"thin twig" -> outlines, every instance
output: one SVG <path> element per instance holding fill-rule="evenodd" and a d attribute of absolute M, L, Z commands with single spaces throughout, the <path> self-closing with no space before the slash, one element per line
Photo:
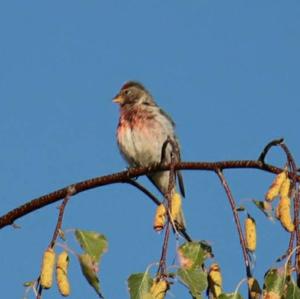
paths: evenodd
<path fill-rule="evenodd" d="M 37 284 L 38 292 L 36 298 L 37 299 L 41 299 L 42 297 L 42 293 L 43 289 L 39 282 L 39 279 L 38 281 L 38 286 Z"/>
<path fill-rule="evenodd" d="M 75 193 L 76 189 L 72 185 L 68 187 L 68 192 L 66 196 L 61 204 L 59 208 L 59 213 L 57 222 L 53 235 L 52 239 L 49 244 L 48 248 L 53 248 L 57 239 L 58 236 L 61 229 L 65 208 L 69 200 L 74 193 Z M 40 275 L 37 280 L 37 286 L 38 290 L 37 294 L 36 299 L 41 299 L 42 297 L 43 288 L 40 283 Z"/>
<path fill-rule="evenodd" d="M 52 239 L 49 245 L 50 248 L 53 248 L 54 246 L 58 236 L 61 229 L 63 219 L 65 208 L 68 202 L 71 197 L 76 191 L 76 190 L 73 185 L 68 188 L 68 192 L 66 196 L 61 204 L 59 208 L 59 213 L 57 222 L 53 235 Z"/>
<path fill-rule="evenodd" d="M 292 233 L 291 232 L 290 237 L 288 248 L 284 254 L 278 258 L 277 257 L 276 262 L 280 262 L 286 258 L 287 257 L 288 257 L 291 251 L 290 248 L 294 249 L 293 248 L 293 246 L 295 235 L 296 234 Z"/>
<path fill-rule="evenodd" d="M 265 158 L 270 149 L 274 146 L 276 146 L 282 143 L 283 143 L 284 139 L 282 138 L 278 139 L 273 140 L 266 145 L 260 155 L 258 159 L 258 161 L 263 162 L 261 163 L 265 164 Z"/>
<path fill-rule="evenodd" d="M 285 143 L 281 143 L 280 146 L 282 148 L 286 155 L 290 170 L 293 175 L 291 179 L 292 180 L 291 189 L 295 191 L 293 192 L 294 198 L 294 220 L 295 230 L 296 238 L 296 248 L 297 246 L 295 257 L 296 255 L 295 263 L 295 267 L 297 275 L 297 281 L 298 287 L 300 284 L 300 271 L 299 266 L 297 262 L 300 254 L 299 245 L 300 247 L 299 225 L 299 211 L 300 199 L 299 195 L 298 184 L 296 180 L 297 172 L 297 166 L 293 157 L 289 149 Z M 290 242 L 289 246 L 288 253 L 292 252 L 293 248 L 293 243 Z M 290 258 L 289 261 L 289 266 L 291 267 L 292 262 Z"/>
<path fill-rule="evenodd" d="M 282 169 L 268 164 L 263 164 L 262 162 L 254 160 L 240 160 L 236 161 L 206 162 L 179 162 L 174 165 L 175 170 L 189 170 L 216 171 L 219 169 L 256 169 L 277 174 L 283 171 Z M 121 172 L 99 177 L 97 177 L 76 183 L 72 184 L 76 190 L 76 194 L 95 188 L 116 183 L 123 183 L 128 181 L 128 179 L 158 171 L 166 170 L 170 170 L 170 164 L 164 165 L 156 165 L 152 167 L 146 167 L 134 168 Z M 67 195 L 68 187 L 65 187 L 27 202 L 24 204 L 12 210 L 0 217 L 0 229 L 6 226 L 11 225 L 18 219 L 30 213 L 55 202 L 63 198 Z M 296 178 L 297 182 L 300 182 L 300 177 L 299 174 Z M 292 177 L 293 176 L 290 172 L 288 176 Z"/>
<path fill-rule="evenodd" d="M 167 276 L 167 269 L 166 264 L 168 247 L 170 234 L 170 225 L 174 226 L 173 227 L 174 232 L 176 232 L 177 231 L 176 226 L 171 218 L 171 212 L 172 206 L 171 202 L 172 200 L 172 196 L 174 192 L 175 182 L 175 172 L 174 168 L 175 160 L 175 153 L 176 147 L 173 141 L 168 137 L 165 143 L 164 144 L 162 154 L 162 158 L 165 154 L 166 146 L 169 142 L 170 143 L 172 147 L 171 158 L 171 164 L 169 174 L 169 178 L 168 187 L 167 191 L 165 195 L 165 198 L 167 202 L 167 220 L 165 234 L 164 239 L 161 256 L 159 263 L 159 267 L 158 270 L 157 275 L 163 276 Z"/>
<path fill-rule="evenodd" d="M 170 234 L 170 222 L 168 221 L 166 225 L 165 234 L 163 244 L 162 251 L 159 263 L 158 271 L 157 272 L 157 276 L 167 276 L 167 269 L 166 265 L 167 253 L 168 246 Z"/>
<path fill-rule="evenodd" d="M 274 140 L 267 144 L 258 159 L 260 161 L 265 164 L 265 158 L 269 150 L 274 146 L 280 146 L 284 152 L 286 156 L 289 169 L 289 177 L 291 178 L 292 182 L 291 186 L 291 190 L 295 190 L 292 193 L 294 197 L 294 219 L 295 231 L 291 235 L 288 248 L 285 254 L 277 260 L 279 261 L 290 255 L 293 249 L 294 239 L 296 233 L 296 243 L 297 251 L 296 249 L 295 267 L 297 275 L 297 283 L 300 287 L 300 270 L 299 266 L 297 262 L 300 256 L 300 249 L 299 251 L 300 244 L 299 225 L 298 227 L 299 221 L 300 197 L 298 184 L 299 182 L 297 174 L 299 170 L 296 164 L 292 154 L 287 146 L 284 142 L 284 139 L 277 139 L 279 140 Z M 290 268 L 292 263 L 291 259 L 289 259 L 288 263 Z"/>
<path fill-rule="evenodd" d="M 280 142 L 280 146 L 284 151 L 287 157 L 287 159 L 290 165 L 291 171 L 296 173 L 295 175 L 293 172 L 294 176 L 297 176 L 297 167 L 294 159 L 289 149 L 286 144 L 282 142 L 281 144 Z"/>
<path fill-rule="evenodd" d="M 175 166 L 177 159 L 178 156 L 179 158 L 179 149 L 177 144 L 169 137 L 168 137 L 167 141 L 170 143 L 172 147 L 171 162 L 170 172 L 168 190 L 168 197 L 167 195 L 169 205 L 168 214 L 170 218 L 171 214 L 171 212 L 170 214 L 172 208 L 171 204 L 172 196 L 174 192 L 176 181 L 176 177 Z M 186 227 L 185 229 L 184 219 L 181 219 L 182 223 L 177 223 L 179 222 L 175 219 L 170 219 L 170 221 L 173 227 L 174 233 L 183 232 L 183 235 L 187 241 L 191 241 L 191 240 L 190 236 L 186 233 Z M 181 215 L 184 212 L 180 211 Z"/>
<path fill-rule="evenodd" d="M 251 264 L 248 253 L 247 254 L 246 243 L 243 234 L 243 232 L 239 218 L 237 210 L 237 207 L 234 199 L 229 186 L 222 171 L 221 170 L 217 170 L 216 172 L 224 188 L 228 198 L 233 214 L 235 223 L 237 228 L 243 255 L 245 265 L 246 269 L 247 278 L 253 277 L 252 276 L 250 264 L 251 266 Z"/>
<path fill-rule="evenodd" d="M 161 204 L 160 200 L 159 200 L 147 189 L 142 185 L 135 180 L 131 179 L 129 179 L 124 183 L 127 183 L 135 187 L 141 191 L 151 199 L 156 205 L 160 205 Z"/>
<path fill-rule="evenodd" d="M 297 248 L 296 253 L 295 265 L 297 276 L 297 286 L 300 287 L 300 263 L 299 265 L 300 257 L 300 244 L 299 225 L 299 211 L 300 199 L 300 195 L 299 184 L 296 190 L 294 202 L 294 209 L 295 215 L 294 213 L 295 221 L 294 219 L 295 226 L 296 240 L 296 244 Z"/>
<path fill-rule="evenodd" d="M 186 230 L 185 228 L 179 228 L 178 231 L 185 240 L 189 242 L 192 242 L 193 240 Z"/>

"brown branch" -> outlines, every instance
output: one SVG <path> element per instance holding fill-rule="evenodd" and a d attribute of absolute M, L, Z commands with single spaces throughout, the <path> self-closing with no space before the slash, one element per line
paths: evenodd
<path fill-rule="evenodd" d="M 258 159 L 258 161 L 262 161 L 260 162 L 265 163 L 265 158 L 270 149 L 274 146 L 277 146 L 284 142 L 284 139 L 282 138 L 278 139 L 273 140 L 266 145 L 260 155 Z"/>
<path fill-rule="evenodd" d="M 297 182 L 295 178 L 297 176 L 297 172 L 298 170 L 294 158 L 289 149 L 285 143 L 281 143 L 280 146 L 282 148 L 286 155 L 290 170 L 291 173 L 293 174 L 291 188 L 293 190 L 294 202 L 294 218 L 295 232 L 292 233 L 292 235 L 296 234 L 296 243 L 295 266 L 297 277 L 297 284 L 299 287 L 300 283 L 300 271 L 298 262 L 300 254 L 300 250 L 299 248 L 300 244 L 299 225 L 299 214 L 300 204 L 299 187 Z M 292 251 L 293 247 L 293 243 L 291 241 L 289 245 L 288 253 L 289 255 Z M 290 258 L 288 262 L 289 266 L 291 266 L 292 262 Z"/>
<path fill-rule="evenodd" d="M 57 239 L 60 230 L 62 225 L 63 217 L 65 209 L 66 206 L 71 196 L 75 193 L 75 189 L 73 186 L 69 186 L 67 194 L 60 206 L 59 209 L 59 213 L 57 222 L 53 235 L 52 239 L 48 247 L 51 248 L 53 248 Z M 43 288 L 40 283 L 40 275 L 37 280 L 37 288 L 38 290 L 37 294 L 36 299 L 41 299 L 42 297 Z"/>
<path fill-rule="evenodd" d="M 173 221 L 175 220 L 171 218 L 171 214 L 172 204 L 171 204 L 173 192 L 175 185 L 175 171 L 174 166 L 176 162 L 175 159 L 175 152 L 177 149 L 175 143 L 171 140 L 169 136 L 168 137 L 163 146 L 162 153 L 162 160 L 164 156 L 167 144 L 170 143 L 172 147 L 171 160 L 169 175 L 169 179 L 167 192 L 164 195 L 167 202 L 167 209 L 168 213 L 167 222 L 166 226 L 164 239 L 163 244 L 162 251 L 160 259 L 159 264 L 157 275 L 163 276 L 163 277 L 167 276 L 167 272 L 166 265 L 168 247 L 170 234 L 170 225 L 174 226 L 173 227 L 173 231 L 176 233 L 177 232 L 176 225 Z"/>
<path fill-rule="evenodd" d="M 136 181 L 132 179 L 128 179 L 125 183 L 127 183 L 135 187 L 141 191 L 151 199 L 156 205 L 160 205 L 161 203 L 151 192 L 142 185 Z"/>
<path fill-rule="evenodd" d="M 237 207 L 229 186 L 222 171 L 221 170 L 217 170 L 216 172 L 223 186 L 228 198 L 234 217 L 234 220 L 237 228 L 243 255 L 245 265 L 246 269 L 247 278 L 248 278 L 252 277 L 250 264 L 251 265 L 248 253 L 247 254 L 246 244 L 243 233 L 237 210 Z"/>
<path fill-rule="evenodd" d="M 283 255 L 276 259 L 276 262 L 280 262 L 289 256 L 289 255 L 293 249 L 293 247 L 295 236 L 294 232 L 290 234 L 290 238 L 288 248 Z M 292 250 L 289 249 L 292 248 Z"/>
<path fill-rule="evenodd" d="M 174 232 L 176 233 L 177 229 L 176 230 L 176 225 L 173 221 L 175 220 L 171 218 L 172 206 L 171 201 L 172 203 L 172 199 L 173 191 L 175 187 L 175 171 L 174 166 L 176 163 L 175 159 L 176 151 L 178 150 L 175 143 L 171 140 L 169 136 L 168 137 L 165 143 L 166 144 L 170 143 L 172 147 L 171 160 L 169 175 L 168 189 L 166 194 L 165 195 L 166 201 L 167 199 L 168 220 L 168 222 L 170 222 L 172 224 Z"/>
<path fill-rule="evenodd" d="M 61 204 L 59 208 L 59 213 L 57 222 L 53 235 L 52 239 L 49 245 L 49 248 L 53 248 L 57 239 L 58 236 L 61 229 L 63 219 L 65 208 L 68 202 L 71 197 L 76 191 L 76 189 L 72 186 L 71 185 L 68 189 L 68 192 L 66 196 Z"/>
<path fill-rule="evenodd" d="M 41 299 L 42 297 L 43 287 L 39 284 L 39 280 L 38 279 L 38 284 L 37 289 L 38 287 L 38 292 L 36 298 L 37 299 Z"/>
<path fill-rule="evenodd" d="M 166 225 L 165 234 L 163 244 L 162 251 L 159 263 L 158 271 L 157 272 L 157 276 L 167 276 L 166 266 L 167 252 L 169 240 L 170 234 L 170 222 L 169 219 Z"/>
<path fill-rule="evenodd" d="M 296 237 L 296 245 L 297 247 L 296 252 L 295 265 L 297 276 L 297 286 L 300 287 L 300 266 L 299 262 L 300 258 L 300 252 L 299 248 L 300 246 L 299 219 L 299 212 L 300 206 L 299 208 L 300 202 L 300 194 L 299 185 L 296 190 L 294 201 L 294 218 Z"/>
<path fill-rule="evenodd" d="M 244 168 L 257 169 L 277 174 L 281 172 L 282 169 L 269 164 L 265 164 L 260 161 L 252 160 L 241 160 L 237 161 L 206 162 L 179 162 L 174 165 L 175 170 L 191 170 L 216 171 L 219 169 L 240 169 Z M 124 183 L 128 182 L 128 179 L 143 175 L 160 170 L 169 170 L 171 165 L 167 164 L 168 165 L 157 165 L 153 167 L 132 168 L 126 171 L 116 173 L 109 175 L 94 178 L 73 184 L 76 190 L 76 194 L 87 190 L 106 185 L 117 183 Z M 0 217 L 0 229 L 6 226 L 11 225 L 18 219 L 28 214 L 45 206 L 53 203 L 65 197 L 68 191 L 68 187 L 66 187 L 53 192 L 34 199 L 12 210 Z M 300 183 L 300 177 L 299 175 L 294 178 Z M 288 176 L 293 177 L 291 173 Z"/>

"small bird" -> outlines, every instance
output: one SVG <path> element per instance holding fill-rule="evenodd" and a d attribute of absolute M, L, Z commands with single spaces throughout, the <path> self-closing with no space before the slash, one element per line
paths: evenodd
<path fill-rule="evenodd" d="M 134 81 L 127 81 L 121 88 L 119 92 L 112 101 L 120 105 L 120 116 L 117 131 L 117 142 L 121 153 L 130 166 L 135 167 L 147 167 L 161 163 L 171 163 L 172 145 L 168 143 L 162 155 L 163 146 L 169 137 L 179 150 L 173 152 L 174 158 L 176 162 L 180 161 L 179 143 L 175 133 L 175 125 L 171 118 L 158 106 L 149 92 L 141 83 Z M 147 175 L 150 180 L 165 197 L 168 190 L 170 171 L 160 171 Z M 176 175 L 182 196 L 185 196 L 183 181 L 180 171 L 176 171 Z M 181 212 L 181 216 L 176 219 L 177 224 L 177 228 L 184 229 L 184 220 Z M 175 185 L 171 193 L 171 198 L 176 192 Z"/>

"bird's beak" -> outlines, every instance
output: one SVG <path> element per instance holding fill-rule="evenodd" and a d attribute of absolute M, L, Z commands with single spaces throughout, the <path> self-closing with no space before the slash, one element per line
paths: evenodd
<path fill-rule="evenodd" d="M 122 96 L 118 95 L 113 99 L 113 102 L 119 104 L 123 104 L 124 102 L 124 98 Z"/>

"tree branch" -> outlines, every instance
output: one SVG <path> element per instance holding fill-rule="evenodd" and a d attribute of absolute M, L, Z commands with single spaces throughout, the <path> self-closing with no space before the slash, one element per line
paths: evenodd
<path fill-rule="evenodd" d="M 151 192 L 142 185 L 136 181 L 132 179 L 129 179 L 125 182 L 137 188 L 138 189 L 150 198 L 156 205 L 160 205 L 161 203 Z"/>
<path fill-rule="evenodd" d="M 296 234 L 296 251 L 295 266 L 297 277 L 297 284 L 299 287 L 300 283 L 300 272 L 298 260 L 299 260 L 300 252 L 299 248 L 300 244 L 299 227 L 299 212 L 300 206 L 299 185 L 296 179 L 295 178 L 297 174 L 297 166 L 293 156 L 285 143 L 281 143 L 280 146 L 283 150 L 285 152 L 290 170 L 290 171 L 293 175 L 291 187 L 292 191 L 291 193 L 294 198 L 294 218 L 295 232 L 293 232 L 291 238 L 293 238 L 293 235 Z M 291 241 L 289 245 L 288 253 L 289 255 L 292 251 L 293 247 L 292 248 L 293 244 Z M 292 262 L 290 258 L 288 262 L 289 266 L 291 266 Z"/>
<path fill-rule="evenodd" d="M 243 233 L 242 227 L 239 218 L 235 201 L 230 188 L 222 171 L 218 170 L 216 172 L 223 186 L 227 196 L 234 216 L 234 220 L 237 228 L 243 255 L 246 268 L 247 279 L 248 278 L 252 277 L 251 270 L 250 265 L 251 265 L 249 257 L 247 252 L 245 239 Z"/>
<path fill-rule="evenodd" d="M 258 161 L 262 161 L 260 162 L 265 163 L 265 158 L 267 154 L 273 146 L 277 146 L 283 143 L 284 141 L 284 139 L 282 138 L 278 139 L 273 140 L 267 144 L 261 153 L 258 159 Z"/>
<path fill-rule="evenodd" d="M 260 161 L 252 160 L 240 160 L 236 161 L 205 162 L 179 162 L 174 165 L 174 170 L 191 170 L 214 171 L 226 169 L 241 169 L 245 168 L 256 169 L 276 174 L 280 173 L 282 169 L 269 164 L 265 164 Z M 158 165 L 151 167 L 133 168 L 126 171 L 116 173 L 104 176 L 94 178 L 73 184 L 71 184 L 76 190 L 75 194 L 98 187 L 118 183 L 128 183 L 128 180 L 135 177 L 162 170 L 170 170 L 170 164 L 165 165 Z M 0 217 L 0 229 L 6 226 L 14 224 L 14 221 L 32 212 L 66 197 L 68 193 L 68 186 L 58 190 L 34 199 L 12 210 Z M 295 176 L 291 173 L 288 174 L 298 182 L 300 182 L 300 175 Z"/>
<path fill-rule="evenodd" d="M 66 206 L 68 202 L 72 195 L 73 194 L 75 193 L 75 189 L 72 185 L 68 188 L 68 192 L 66 196 L 61 204 L 59 208 L 59 213 L 57 222 L 53 235 L 52 239 L 49 245 L 49 248 L 53 248 L 55 245 L 55 243 L 59 235 L 59 233 L 61 229 L 64 213 Z"/>

